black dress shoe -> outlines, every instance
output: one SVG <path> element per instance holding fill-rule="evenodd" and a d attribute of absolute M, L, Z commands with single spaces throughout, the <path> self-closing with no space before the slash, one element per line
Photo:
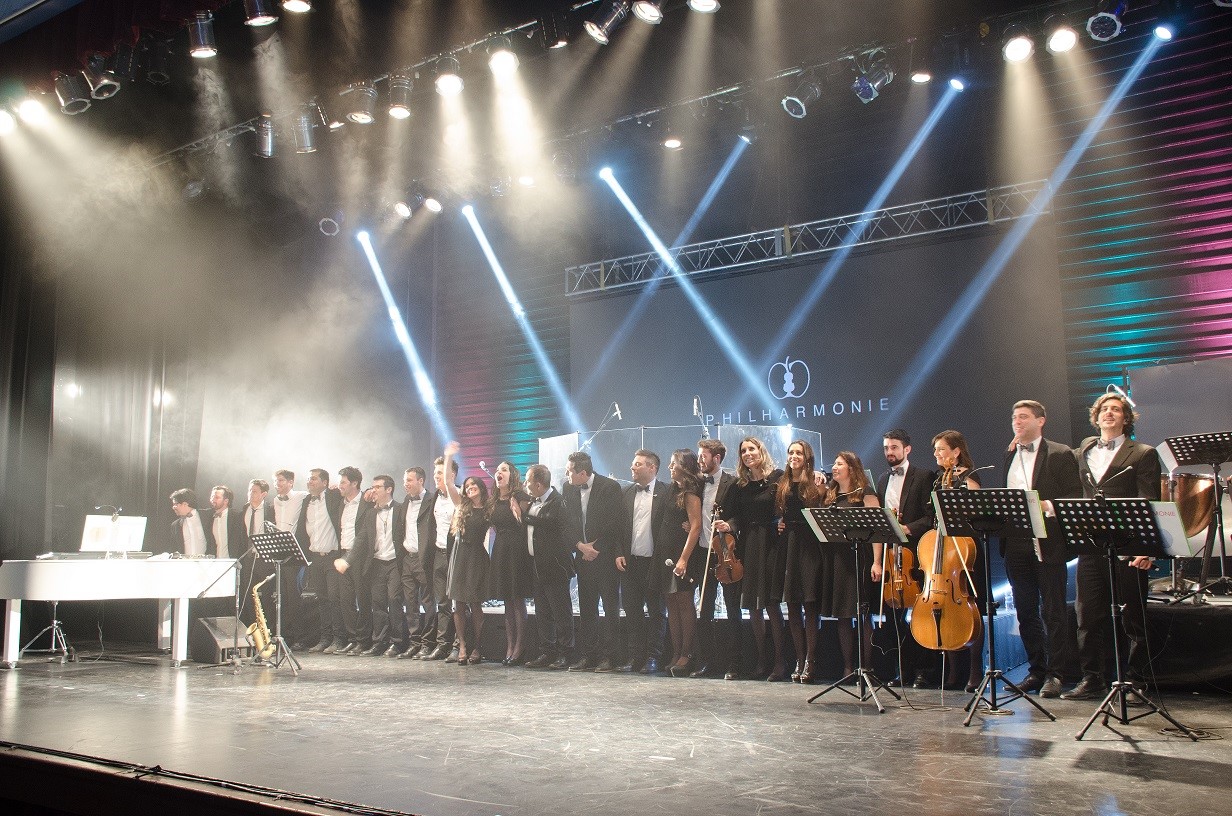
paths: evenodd
<path fill-rule="evenodd" d="M 723 678 L 726 681 L 735 681 L 739 679 L 739 675 L 737 670 L 733 669 L 729 669 L 724 673 Z"/>
<path fill-rule="evenodd" d="M 569 670 L 571 667 L 568 658 L 561 656 L 549 664 L 547 668 L 554 670 Z"/>
<path fill-rule="evenodd" d="M 404 651 L 397 655 L 397 659 L 410 659 L 415 658 L 422 653 L 423 647 L 419 644 L 412 644 Z"/>
<path fill-rule="evenodd" d="M 616 668 L 615 671 L 621 673 L 635 673 L 638 671 L 638 667 L 632 663 L 627 663 Z"/>
<path fill-rule="evenodd" d="M 1024 679 L 1017 684 L 1024 693 L 1040 690 L 1043 686 L 1046 678 L 1036 673 L 1029 673 Z"/>
<path fill-rule="evenodd" d="M 616 670 L 611 660 L 605 659 L 596 666 L 594 670 L 597 673 L 610 673 Z"/>
<path fill-rule="evenodd" d="M 358 656 L 364 653 L 369 647 L 369 646 L 361 642 L 352 642 L 344 653 L 348 656 Z"/>
<path fill-rule="evenodd" d="M 373 657 L 383 655 L 389 648 L 388 644 L 382 643 L 373 643 L 373 644 L 361 650 L 357 654 L 360 656 L 364 656 Z"/>
<path fill-rule="evenodd" d="M 338 640 L 336 640 L 331 642 L 329 646 L 322 650 L 322 653 L 328 655 L 343 653 L 353 644 L 348 643 Z"/>
<path fill-rule="evenodd" d="M 460 662 L 460 651 L 456 648 L 452 648 L 444 659 L 446 663 L 456 663 Z"/>
<path fill-rule="evenodd" d="M 709 668 L 706 664 L 702 664 L 688 676 L 692 678 L 697 679 L 708 677 L 710 673 Z"/>
<path fill-rule="evenodd" d="M 654 658 L 649 658 L 643 666 L 639 670 L 642 675 L 654 675 L 659 673 L 659 668 L 658 661 Z"/>
<path fill-rule="evenodd" d="M 1044 682 L 1040 688 L 1039 695 L 1042 698 L 1058 698 L 1062 692 L 1062 683 L 1060 679 L 1054 675 L 1050 675 Z"/>
<path fill-rule="evenodd" d="M 573 672 L 591 671 L 595 667 L 585 658 L 581 658 L 572 664 L 567 666 L 568 671 Z"/>
<path fill-rule="evenodd" d="M 524 664 L 526 668 L 533 669 L 540 669 L 547 668 L 552 663 L 552 659 L 549 655 L 545 653 L 530 661 Z"/>
<path fill-rule="evenodd" d="M 926 672 L 922 670 L 917 672 L 911 686 L 916 689 L 924 689 L 933 688 L 934 684 Z"/>
<path fill-rule="evenodd" d="M 1083 678 L 1073 689 L 1060 695 L 1061 699 L 1070 700 L 1090 700 L 1101 699 L 1107 692 L 1107 687 L 1102 679 L 1088 676 Z"/>
<path fill-rule="evenodd" d="M 443 644 L 436 647 L 430 654 L 423 658 L 426 660 L 444 660 L 450 655 L 452 648 L 450 644 Z"/>
<path fill-rule="evenodd" d="M 305 650 L 309 653 L 322 653 L 332 645 L 332 641 L 328 640 L 323 640 Z"/>
<path fill-rule="evenodd" d="M 404 650 L 397 644 L 391 644 L 388 647 L 382 654 L 384 657 L 393 659 L 398 657 Z"/>

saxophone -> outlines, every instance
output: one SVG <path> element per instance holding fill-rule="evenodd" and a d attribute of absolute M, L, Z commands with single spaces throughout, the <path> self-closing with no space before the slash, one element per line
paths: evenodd
<path fill-rule="evenodd" d="M 252 591 L 252 597 L 256 619 L 247 629 L 247 635 L 249 640 L 262 660 L 267 660 L 275 653 L 275 645 L 272 640 L 271 634 L 265 617 L 259 594 L 259 589 L 275 576 L 271 575 L 256 585 Z"/>

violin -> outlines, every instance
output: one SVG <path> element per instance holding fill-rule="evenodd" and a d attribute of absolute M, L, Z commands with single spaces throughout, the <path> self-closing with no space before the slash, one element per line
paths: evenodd
<path fill-rule="evenodd" d="M 743 578 L 744 570 L 742 563 L 736 554 L 736 536 L 729 531 L 725 532 L 714 530 L 714 523 L 721 511 L 721 507 L 716 503 L 712 511 L 711 526 L 712 531 L 711 551 L 717 555 L 717 562 L 715 568 L 716 577 L 721 584 L 729 584 L 737 582 Z"/>
<path fill-rule="evenodd" d="M 977 553 L 974 539 L 966 537 L 939 536 L 936 530 L 931 530 L 923 536 L 917 548 L 921 565 L 927 565 L 924 582 L 919 595 L 912 607 L 911 632 L 916 641 L 925 648 L 942 651 L 955 651 L 967 647 L 974 641 L 979 623 L 979 612 L 969 590 L 969 585 L 965 577 L 965 565 L 973 564 Z M 942 489 L 951 489 L 957 468 L 947 468 L 942 477 Z"/>
<path fill-rule="evenodd" d="M 911 551 L 902 545 L 893 545 L 893 557 L 887 560 L 882 591 L 884 605 L 894 609 L 905 609 L 913 606 L 920 595 L 921 586 L 914 576 L 915 563 Z"/>

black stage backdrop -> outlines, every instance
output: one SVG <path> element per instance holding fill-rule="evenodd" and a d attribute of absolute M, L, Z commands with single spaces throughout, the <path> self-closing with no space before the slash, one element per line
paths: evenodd
<path fill-rule="evenodd" d="M 791 367 L 795 396 L 777 399 L 768 408 L 749 395 L 743 381 L 678 285 L 664 286 L 651 300 L 634 327 L 607 356 L 606 371 L 591 373 L 637 298 L 638 290 L 571 303 L 570 317 L 572 381 L 576 390 L 589 381 L 596 385 L 575 397 L 583 421 L 595 421 L 616 400 L 624 418 L 613 427 L 693 425 L 693 395 L 700 395 L 709 423 L 773 425 L 788 424 L 821 434 L 827 471 L 837 451 L 852 448 L 876 474 L 882 471 L 881 433 L 901 425 L 913 436 L 915 463 L 931 467 L 931 435 L 952 427 L 966 434 L 977 465 L 998 464 L 1011 435 L 1009 419 L 1013 402 L 1026 397 L 1042 401 L 1050 410 L 1047 433 L 1068 444 L 1070 422 L 1056 244 L 1052 220 L 1044 217 L 1034 227 L 965 323 L 951 311 L 1005 236 L 1005 228 L 982 227 L 926 241 L 901 241 L 863 248 L 850 256 L 815 305 L 799 305 L 829 257 L 774 270 L 700 282 L 697 290 L 754 365 L 753 375 L 782 398 L 784 368 Z M 937 349 L 936 365 L 920 388 L 908 388 L 921 351 L 928 353 L 930 336 L 946 320 L 961 330 L 950 347 Z M 769 366 L 760 364 L 787 320 L 797 308 L 808 308 L 808 316 Z"/>

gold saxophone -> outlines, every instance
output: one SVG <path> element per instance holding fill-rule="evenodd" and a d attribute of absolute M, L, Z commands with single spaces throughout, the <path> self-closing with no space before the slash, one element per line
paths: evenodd
<path fill-rule="evenodd" d="M 252 596 L 256 619 L 247 629 L 247 635 L 261 659 L 267 660 L 275 653 L 275 646 L 263 610 L 259 593 L 259 589 L 274 576 L 270 576 L 259 583 L 252 589 Z"/>

